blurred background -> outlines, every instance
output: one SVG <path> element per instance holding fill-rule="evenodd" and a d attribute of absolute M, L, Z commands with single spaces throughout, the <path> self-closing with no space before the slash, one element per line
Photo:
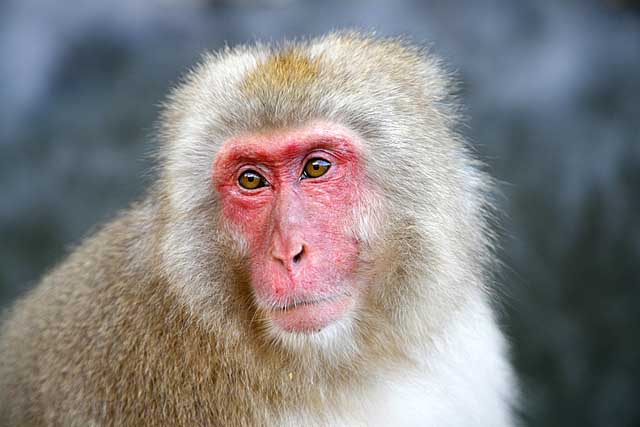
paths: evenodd
<path fill-rule="evenodd" d="M 204 50 L 261 39 L 274 40 L 315 35 L 345 27 L 373 30 L 382 35 L 407 35 L 418 44 L 429 45 L 456 71 L 461 82 L 460 93 L 470 118 L 463 130 L 501 184 L 500 208 L 505 212 L 502 257 L 506 265 L 500 281 L 505 293 L 502 322 L 513 343 L 513 358 L 524 388 L 524 418 L 526 426 L 640 426 L 640 2 L 625 0 L 364 1 L 324 0 L 113 0 L 93 1 L 5 0 L 0 5 L 0 308 L 5 307 L 34 283 L 98 223 L 108 219 L 142 193 L 148 176 L 154 122 L 164 95 Z"/>

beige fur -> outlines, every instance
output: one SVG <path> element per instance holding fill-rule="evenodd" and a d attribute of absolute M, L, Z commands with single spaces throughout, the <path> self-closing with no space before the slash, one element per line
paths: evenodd
<path fill-rule="evenodd" d="M 310 41 L 273 46 L 242 47 L 207 56 L 170 96 L 161 120 L 158 179 L 145 198 L 85 242 L 8 312 L 0 334 L 0 424 L 8 426 L 128 426 L 381 425 L 511 425 L 511 407 L 516 392 L 503 341 L 489 308 L 492 261 L 492 238 L 487 223 L 490 182 L 455 131 L 458 118 L 450 99 L 449 80 L 435 58 L 401 41 L 377 39 L 352 33 L 341 33 Z M 273 128 L 293 128 L 320 120 L 350 129 L 366 144 L 366 165 L 371 185 L 383 191 L 354 213 L 353 231 L 364 244 L 362 274 L 372 278 L 362 302 L 349 319 L 313 335 L 273 334 L 263 330 L 247 279 L 244 242 L 222 219 L 217 195 L 211 182 L 213 160 L 218 148 L 231 136 Z"/>

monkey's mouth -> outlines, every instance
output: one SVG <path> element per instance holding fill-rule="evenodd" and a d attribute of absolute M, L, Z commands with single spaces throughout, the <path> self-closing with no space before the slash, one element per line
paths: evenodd
<path fill-rule="evenodd" d="M 330 324 L 339 320 L 345 316 L 353 306 L 354 302 L 352 297 L 346 294 L 340 294 L 320 298 L 301 301 L 297 301 L 291 304 L 273 308 L 269 314 L 274 323 L 282 329 L 288 332 L 293 332 L 310 333 L 319 331 Z"/>

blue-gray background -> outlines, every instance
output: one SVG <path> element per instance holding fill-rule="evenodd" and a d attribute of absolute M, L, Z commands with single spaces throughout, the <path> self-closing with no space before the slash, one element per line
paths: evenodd
<path fill-rule="evenodd" d="M 470 118 L 464 131 L 501 183 L 500 207 L 505 213 L 502 258 L 506 264 L 501 280 L 505 296 L 502 322 L 513 343 L 513 358 L 524 387 L 524 418 L 527 426 L 640 426 L 640 44 L 640 8 L 638 2 L 618 0 L 445 1 L 177 0 L 109 0 L 97 1 L 5 0 L 0 6 L 0 306 L 6 306 L 30 286 L 96 224 L 109 218 L 142 193 L 149 168 L 154 120 L 166 92 L 204 50 L 253 40 L 322 34 L 330 29 L 347 27 L 376 30 L 381 35 L 409 35 L 416 43 L 429 44 L 456 70 L 461 81 L 460 92 Z"/>

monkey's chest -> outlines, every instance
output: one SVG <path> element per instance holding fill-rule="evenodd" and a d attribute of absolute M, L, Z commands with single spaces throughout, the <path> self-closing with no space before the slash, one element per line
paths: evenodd
<path fill-rule="evenodd" d="M 338 408 L 328 408 L 325 414 L 314 414 L 299 412 L 288 414 L 284 417 L 281 425 L 290 427 L 303 425 L 308 426 L 327 426 L 327 422 L 332 426 L 361 426 L 372 427 L 403 426 L 410 427 L 427 425 L 433 421 L 433 407 L 431 394 L 425 384 L 425 378 L 414 377 L 413 379 L 398 379 L 391 381 L 382 381 L 372 386 L 367 390 L 350 393 Z"/>

